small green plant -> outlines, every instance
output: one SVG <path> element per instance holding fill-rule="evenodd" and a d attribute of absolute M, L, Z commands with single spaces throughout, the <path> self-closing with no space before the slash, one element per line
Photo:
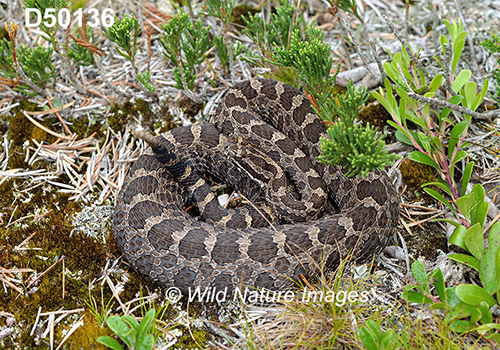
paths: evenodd
<path fill-rule="evenodd" d="M 104 298 L 103 287 L 101 286 L 100 306 L 93 295 L 92 297 L 90 285 L 88 291 L 89 297 L 89 301 L 85 301 L 85 303 L 89 308 L 91 313 L 97 320 L 100 325 L 103 326 L 105 321 L 106 321 L 107 317 L 111 310 L 113 298 L 115 297 L 112 296 L 105 305 Z"/>
<path fill-rule="evenodd" d="M 18 51 L 18 59 L 21 66 L 28 78 L 38 86 L 44 88 L 50 81 L 55 79 L 55 67 L 52 63 L 53 48 L 46 48 L 39 46 L 32 48 L 21 44 Z"/>
<path fill-rule="evenodd" d="M 390 329 L 385 332 L 381 331 L 379 324 L 369 319 L 366 323 L 366 327 L 360 327 L 359 335 L 362 342 L 365 347 L 369 350 L 393 350 L 402 348 L 407 342 L 407 338 L 410 336 L 405 333 L 400 334 L 402 335 L 397 335 L 394 330 Z"/>
<path fill-rule="evenodd" d="M 476 285 L 468 284 L 464 284 L 454 287 L 446 287 L 443 274 L 441 270 L 437 269 L 427 274 L 423 263 L 417 260 L 412 265 L 412 273 L 418 284 L 406 286 L 402 297 L 409 302 L 424 304 L 430 304 L 430 308 L 443 310 L 447 313 L 444 321 L 449 324 L 452 330 L 458 333 L 462 333 L 476 330 L 487 339 L 492 339 L 500 343 L 500 334 L 496 331 L 500 329 L 500 324 L 493 323 L 493 317 L 489 308 L 498 304 L 498 285 L 500 278 L 496 271 L 500 271 L 494 266 L 499 264 L 497 259 L 492 259 L 498 262 L 491 264 L 491 260 L 489 260 L 491 267 L 488 268 L 489 277 L 495 279 L 497 298 L 492 297 L 490 293 L 486 289 Z M 489 255 L 496 254 L 500 245 L 500 224 L 495 224 L 496 228 L 489 233 L 493 237 L 492 241 L 494 246 L 489 253 Z M 430 283 L 434 288 L 435 295 L 431 294 Z"/>
<path fill-rule="evenodd" d="M 214 42 L 215 46 L 222 65 L 225 71 L 229 71 L 231 66 L 232 66 L 231 62 L 232 62 L 240 55 L 243 50 L 243 46 L 239 40 L 236 44 L 230 45 L 232 44 L 224 42 L 224 37 L 214 36 Z M 229 54 L 230 51 L 231 57 Z M 228 49 L 229 46 L 229 51 Z"/>
<path fill-rule="evenodd" d="M 5 38 L 0 41 L 0 77 L 5 81 L 20 78 L 22 83 L 16 86 L 14 90 L 33 96 L 37 94 L 34 90 L 35 87 L 44 88 L 52 82 L 55 83 L 55 67 L 52 62 L 52 56 L 53 52 L 52 48 L 46 48 L 39 46 L 33 48 L 23 45 L 15 49 L 16 56 L 13 56 L 12 43 Z M 35 86 L 28 85 L 28 80 Z M 19 73 L 24 74 L 23 79 Z"/>
<path fill-rule="evenodd" d="M 220 19 L 222 23 L 222 28 L 223 36 L 214 36 L 214 43 L 224 71 L 227 72 L 231 70 L 237 57 L 242 51 L 243 47 L 239 41 L 238 41 L 236 45 L 230 45 L 228 34 L 228 26 L 235 6 L 238 0 L 206 0 L 207 8 L 207 12 L 209 16 L 213 16 Z"/>
<path fill-rule="evenodd" d="M 304 81 L 308 92 L 319 100 L 323 96 L 328 96 L 328 93 L 335 84 L 336 75 L 330 77 L 333 59 L 330 56 L 330 46 L 322 44 L 323 35 L 323 31 L 310 26 L 303 40 L 301 31 L 297 29 L 292 34 L 289 47 L 275 45 L 276 54 L 273 54 L 273 61 L 270 62 L 280 66 L 284 66 L 293 67 Z"/>
<path fill-rule="evenodd" d="M 0 78 L 7 79 L 13 79 L 17 77 L 16 71 L 13 66 L 14 62 L 12 52 L 12 45 L 10 41 L 5 38 L 0 40 Z"/>
<path fill-rule="evenodd" d="M 155 339 L 154 335 L 150 333 L 150 329 L 155 319 L 155 309 L 150 309 L 145 315 L 140 323 L 133 317 L 129 315 L 119 316 L 114 315 L 107 318 L 106 323 L 111 330 L 126 344 L 129 349 L 135 349 L 152 350 L 155 344 Z M 100 343 L 114 350 L 123 350 L 123 348 L 118 341 L 111 337 L 107 336 L 101 336 L 96 340 Z"/>
<path fill-rule="evenodd" d="M 106 37 L 107 37 L 118 45 L 118 47 L 115 47 L 116 51 L 122 56 L 132 62 L 137 51 L 137 38 L 139 34 L 138 19 L 132 15 L 129 18 L 125 13 L 125 17 L 121 21 L 116 15 L 114 23 L 109 29 L 109 34 L 104 33 Z M 131 35 L 132 31 L 134 32 L 133 37 L 133 41 L 131 44 Z"/>
<path fill-rule="evenodd" d="M 46 12 L 46 10 L 55 10 L 52 12 L 56 14 L 53 19 L 54 25 L 50 27 L 46 25 L 46 21 L 42 20 L 39 27 L 47 36 L 41 36 L 48 41 L 58 50 L 57 32 L 59 28 L 59 24 L 56 17 L 59 13 L 61 9 L 66 8 L 67 4 L 67 0 L 25 0 L 25 5 L 22 9 L 31 8 L 37 8 L 43 16 Z M 35 20 L 38 21 L 38 14 L 34 12 Z"/>
<path fill-rule="evenodd" d="M 270 18 L 270 23 L 265 22 L 262 15 L 259 14 L 249 15 L 248 18 L 241 16 L 247 27 L 243 31 L 257 46 L 259 54 L 259 58 L 249 51 L 245 60 L 252 64 L 263 67 L 270 63 L 265 60 L 271 58 L 276 46 L 281 47 L 288 48 L 290 43 L 291 35 L 295 30 L 304 29 L 307 27 L 302 17 L 295 15 L 296 9 L 288 0 L 281 0 L 280 4 L 275 13 L 271 13 Z"/>
<path fill-rule="evenodd" d="M 321 147 L 323 155 L 319 157 L 322 162 L 329 165 L 346 164 L 348 171 L 345 175 L 350 176 L 359 173 L 366 176 L 370 170 L 377 168 L 383 169 L 385 166 L 390 165 L 397 156 L 392 154 L 387 154 L 384 141 L 380 138 L 376 129 L 368 123 L 364 126 L 355 122 L 358 115 L 359 107 L 365 103 L 368 98 L 367 90 L 361 87 L 356 91 L 351 81 L 347 86 L 347 91 L 344 97 L 339 98 L 340 108 L 334 99 L 330 99 L 324 102 L 328 104 L 328 109 L 333 109 L 339 118 L 336 123 L 330 126 L 327 131 L 329 139 L 321 138 Z M 324 114 L 324 108 L 321 113 Z"/>
<path fill-rule="evenodd" d="M 456 164 L 467 157 L 467 152 L 462 148 L 469 146 L 465 139 L 471 116 L 464 113 L 465 120 L 455 123 L 447 117 L 451 113 L 451 108 L 444 108 L 439 111 L 431 110 L 431 102 L 437 101 L 436 95 L 445 78 L 440 74 L 436 75 L 429 84 L 424 73 L 412 63 L 413 52 L 409 53 L 403 48 L 401 53 L 395 54 L 391 63 L 385 62 L 384 68 L 388 76 L 396 85 L 394 89 L 399 99 L 394 95 L 392 86 L 387 78 L 385 82 L 385 93 L 381 87 L 378 92 L 371 93 L 382 104 L 391 115 L 393 120 L 387 123 L 396 128 L 396 134 L 397 139 L 418 149 L 410 153 L 409 159 L 431 166 L 439 172 L 438 182 L 424 184 L 424 191 L 451 209 L 466 227 L 470 227 L 470 223 L 460 217 L 460 209 L 456 204 L 459 197 L 459 190 L 454 177 L 454 172 Z M 450 90 L 448 95 L 455 94 L 446 100 L 450 107 L 454 105 L 459 105 L 473 111 L 479 106 L 486 94 L 488 86 L 488 79 L 479 92 L 476 82 L 469 81 L 472 73 L 468 70 L 462 70 L 456 76 L 452 74 L 459 60 L 453 52 L 449 80 Z M 461 52 L 462 44 L 456 43 L 465 41 L 459 25 L 454 23 L 448 27 L 452 38 L 452 46 Z M 452 197 L 452 204 L 437 191 L 427 187 L 431 185 L 436 186 Z M 467 169 L 462 180 L 462 184 L 467 183 L 466 175 L 470 176 L 472 169 L 472 163 Z M 444 137 L 446 130 L 451 127 L 449 140 Z M 409 128 L 413 125 L 417 126 L 418 131 L 414 131 Z M 465 194 L 466 187 L 462 186 L 462 193 Z M 444 67 L 451 63 L 443 62 Z M 442 45 L 444 52 L 447 46 Z"/>
<path fill-rule="evenodd" d="M 148 71 L 146 71 L 146 72 L 138 74 L 138 80 L 152 93 L 154 93 L 156 89 L 156 87 L 152 86 L 150 82 L 151 73 Z"/>
<path fill-rule="evenodd" d="M 200 20 L 192 24 L 188 13 L 179 12 L 179 14 L 168 21 L 166 25 L 160 25 L 165 32 L 161 38 L 160 41 L 165 50 L 164 55 L 174 66 L 174 76 L 177 88 L 193 90 L 196 76 L 196 66 L 200 64 L 205 58 L 205 54 L 213 45 L 209 37 L 208 28 L 204 28 Z"/>
<path fill-rule="evenodd" d="M 489 339 L 500 342 L 499 324 L 494 323 L 489 307 L 499 304 L 500 296 L 500 225 L 496 224 L 490 229 L 487 248 L 484 244 L 483 229 L 489 205 L 485 200 L 485 191 L 481 184 L 477 184 L 468 194 L 467 190 L 473 169 L 474 162 L 465 163 L 460 186 L 456 183 L 454 171 L 458 163 L 467 159 L 468 155 L 465 149 L 468 145 L 466 138 L 471 116 L 485 97 L 488 87 L 488 79 L 480 90 L 475 82 L 469 81 L 472 74 L 468 69 L 457 70 L 467 33 L 463 29 L 460 21 L 451 23 L 445 21 L 451 41 L 443 35 L 440 40 L 444 59 L 435 56 L 445 74 L 436 75 L 429 83 L 425 73 L 413 61 L 419 57 L 408 45 L 409 51 L 403 47 L 402 52 L 394 55 L 392 63 L 385 63 L 384 68 L 389 78 L 385 80 L 385 92 L 381 89 L 372 93 L 390 113 L 394 121 L 388 122 L 396 128 L 396 138 L 416 148 L 408 157 L 413 160 L 433 167 L 439 174 L 438 181 L 425 184 L 425 191 L 452 211 L 457 220 L 444 220 L 456 227 L 449 240 L 453 244 L 462 248 L 470 254 L 450 254 L 448 258 L 468 265 L 478 271 L 482 286 L 467 284 L 446 288 L 442 271 L 438 269 L 427 275 L 423 263 L 416 261 L 412 266 L 412 273 L 419 284 L 406 287 L 403 297 L 410 302 L 429 304 L 432 309 L 446 310 L 445 322 L 458 334 L 475 330 Z M 448 118 L 452 108 L 463 113 L 464 120 L 456 122 Z M 439 89 L 444 82 L 446 96 L 439 96 Z M 431 185 L 438 187 L 446 195 L 427 187 Z M 432 294 L 429 287 L 432 282 L 437 297 Z M 445 107 L 440 110 L 432 110 L 430 105 Z M 452 200 L 448 200 L 445 195 L 450 196 Z M 397 86 L 392 86 L 389 79 Z M 416 132 L 410 127 L 417 127 Z"/>

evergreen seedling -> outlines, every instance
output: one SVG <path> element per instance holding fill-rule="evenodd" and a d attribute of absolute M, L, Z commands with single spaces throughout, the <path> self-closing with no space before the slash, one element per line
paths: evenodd
<path fill-rule="evenodd" d="M 159 24 L 165 32 L 160 41 L 165 50 L 164 55 L 174 66 L 174 76 L 177 88 L 193 90 L 196 76 L 196 66 L 205 60 L 205 54 L 213 45 L 209 37 L 208 28 L 204 28 L 200 20 L 192 24 L 188 14 L 180 12 L 177 16 L 168 21 L 166 25 Z"/>
<path fill-rule="evenodd" d="M 111 41 L 115 42 L 119 46 L 115 48 L 119 54 L 132 62 L 137 51 L 137 39 L 139 32 L 138 19 L 131 15 L 130 19 L 126 14 L 124 18 L 125 19 L 121 20 L 115 15 L 115 20 L 113 25 L 109 29 L 109 35 L 104 33 Z M 133 42 L 131 44 L 131 32 L 134 31 Z"/>
<path fill-rule="evenodd" d="M 25 0 L 26 6 L 22 9 L 31 8 L 35 8 L 39 10 L 43 18 L 39 26 L 39 28 L 48 36 L 43 36 L 45 40 L 50 41 L 55 48 L 58 44 L 57 39 L 57 32 L 59 27 L 59 23 L 56 19 L 54 25 L 50 27 L 46 26 L 46 18 L 43 16 L 46 14 L 46 10 L 54 10 L 55 19 L 59 13 L 61 9 L 66 8 L 67 4 L 67 0 Z M 38 21 L 38 14 L 34 12 L 34 16 L 36 21 Z"/>

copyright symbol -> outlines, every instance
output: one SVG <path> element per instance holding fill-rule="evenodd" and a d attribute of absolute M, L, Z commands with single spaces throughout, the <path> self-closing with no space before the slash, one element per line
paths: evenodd
<path fill-rule="evenodd" d="M 169 301 L 174 303 L 178 301 L 182 296 L 182 294 L 179 288 L 175 287 L 169 287 L 166 291 L 166 297 Z"/>

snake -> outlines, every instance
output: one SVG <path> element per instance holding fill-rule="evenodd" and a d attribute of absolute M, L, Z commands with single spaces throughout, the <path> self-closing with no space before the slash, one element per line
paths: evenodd
<path fill-rule="evenodd" d="M 325 124 L 316 113 L 306 95 L 289 85 L 275 80 L 259 78 L 237 83 L 224 94 L 210 122 L 179 127 L 154 137 L 144 132 L 135 132 L 149 144 L 130 169 L 122 187 L 118 193 L 113 218 L 113 233 L 118 246 L 131 267 L 160 286 L 179 288 L 183 293 L 195 288 L 227 288 L 246 287 L 282 290 L 319 278 L 327 271 L 334 271 L 345 258 L 360 262 L 370 259 L 388 245 L 396 230 L 399 218 L 399 196 L 387 173 L 379 168 L 364 176 L 346 177 L 343 167 L 322 164 L 318 159 L 321 154 L 321 138 L 328 138 Z M 222 208 L 211 188 L 209 179 L 222 182 L 247 198 L 249 203 L 235 209 Z M 195 215 L 188 212 L 185 205 L 193 201 L 199 212 Z"/>

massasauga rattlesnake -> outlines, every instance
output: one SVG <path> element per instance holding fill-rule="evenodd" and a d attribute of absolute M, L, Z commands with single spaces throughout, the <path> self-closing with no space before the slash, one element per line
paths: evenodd
<path fill-rule="evenodd" d="M 113 222 L 113 232 L 125 258 L 137 271 L 164 286 L 176 286 L 185 291 L 190 287 L 253 286 L 275 290 L 288 287 L 303 276 L 309 279 L 322 270 L 333 268 L 351 252 L 357 261 L 369 258 L 386 246 L 395 231 L 399 216 L 399 198 L 385 172 L 375 171 L 364 177 L 346 179 L 340 168 L 322 165 L 315 158 L 321 154 L 319 137 L 326 137 L 326 128 L 303 94 L 290 86 L 273 80 L 256 79 L 235 85 L 222 99 L 211 124 L 195 125 L 174 129 L 157 138 L 140 134 L 152 146 L 135 162 L 118 196 Z M 197 174 L 203 174 L 225 182 L 254 202 L 265 199 L 268 204 L 259 210 L 248 204 L 236 210 L 222 210 L 207 184 Z M 187 215 L 185 204 L 188 197 L 196 201 L 201 219 Z M 269 226 L 271 219 L 277 224 Z"/>

